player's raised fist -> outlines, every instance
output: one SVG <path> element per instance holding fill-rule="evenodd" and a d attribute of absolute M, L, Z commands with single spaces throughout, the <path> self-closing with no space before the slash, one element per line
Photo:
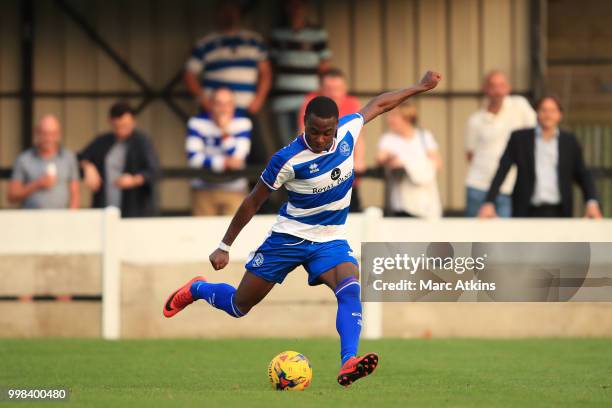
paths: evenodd
<path fill-rule="evenodd" d="M 442 78 L 441 74 L 433 71 L 427 71 L 421 80 L 420 79 L 419 85 L 423 87 L 425 90 L 429 90 L 435 88 L 441 80 Z"/>
<path fill-rule="evenodd" d="M 229 262 L 229 253 L 218 248 L 214 251 L 213 251 L 209 257 L 209 259 L 214 269 L 217 270 L 223 269 Z"/>

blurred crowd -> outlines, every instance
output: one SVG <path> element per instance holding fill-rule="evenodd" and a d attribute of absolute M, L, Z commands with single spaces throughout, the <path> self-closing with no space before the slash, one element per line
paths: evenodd
<path fill-rule="evenodd" d="M 200 113 L 187 121 L 185 148 L 188 166 L 218 173 L 244 169 L 248 163 L 263 163 L 267 160 L 259 117 L 262 107 L 267 104 L 272 114 L 277 146 L 285 145 L 302 132 L 305 107 L 314 96 L 327 95 L 336 102 L 341 116 L 359 111 L 360 101 L 348 93 L 347 78 L 341 70 L 330 66 L 331 51 L 327 44 L 327 34 L 323 28 L 309 23 L 308 1 L 302 0 L 285 1 L 285 19 L 266 40 L 259 34 L 241 27 L 241 11 L 238 1 L 219 2 L 216 19 L 219 29 L 198 41 L 185 65 L 184 83 L 198 105 Z M 492 71 L 483 80 L 484 104 L 466 121 L 465 148 L 467 163 L 465 215 L 469 217 L 571 217 L 573 213 L 573 183 L 583 191 L 586 217 L 602 218 L 594 181 L 584 163 L 581 147 L 572 133 L 559 128 L 563 115 L 561 103 L 553 96 L 545 96 L 535 103 L 535 111 L 523 96 L 512 95 L 508 79 L 502 71 Z M 109 132 L 98 136 L 77 154 L 61 145 L 61 125 L 57 117 L 49 114 L 39 119 L 35 129 L 34 146 L 16 158 L 7 194 L 9 201 L 25 208 L 78 208 L 81 181 L 93 195 L 93 208 L 117 206 L 124 217 L 158 216 L 158 186 L 160 171 L 158 156 L 147 135 L 137 128 L 135 113 L 126 102 L 118 102 L 109 108 Z M 387 131 L 379 137 L 376 163 L 384 169 L 388 185 L 388 208 L 391 216 L 437 219 L 443 216 L 437 177 L 444 164 L 434 134 L 419 125 L 417 108 L 412 102 L 406 102 L 386 115 Z M 192 179 L 192 213 L 198 216 L 233 214 L 249 191 L 248 179 L 239 178 L 221 182 Z M 355 177 L 351 211 L 360 211 L 359 191 L 360 177 L 365 171 L 364 138 L 360 137 L 355 150 Z"/>

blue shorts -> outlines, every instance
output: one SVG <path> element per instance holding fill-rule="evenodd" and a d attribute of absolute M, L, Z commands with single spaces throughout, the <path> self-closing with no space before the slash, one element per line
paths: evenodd
<path fill-rule="evenodd" d="M 325 242 L 313 242 L 287 234 L 272 232 L 259 248 L 251 253 L 245 267 L 249 271 L 267 281 L 278 283 L 282 283 L 286 276 L 299 265 L 303 265 L 308 273 L 308 285 L 316 285 L 322 283 L 317 281 L 321 274 L 344 262 L 351 262 L 358 266 L 358 262 L 352 254 L 352 250 L 346 240 L 336 240 Z"/>

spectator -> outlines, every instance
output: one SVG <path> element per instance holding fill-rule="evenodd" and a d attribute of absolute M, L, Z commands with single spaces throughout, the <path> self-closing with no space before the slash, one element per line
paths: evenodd
<path fill-rule="evenodd" d="M 84 172 L 84 181 L 86 186 L 94 192 L 93 199 L 93 208 L 100 208 L 114 206 L 120 208 L 123 217 L 139 217 L 154 216 L 158 214 L 157 199 L 157 182 L 159 174 L 159 164 L 156 152 L 146 135 L 141 131 L 135 128 L 136 123 L 133 109 L 126 102 L 118 102 L 111 107 L 109 113 L 109 119 L 112 131 L 96 137 L 79 155 L 80 162 Z"/>
<path fill-rule="evenodd" d="M 341 70 L 332 67 L 328 69 L 320 75 L 320 87 L 319 91 L 307 94 L 298 115 L 298 125 L 299 133 L 304 133 L 304 116 L 307 104 L 316 96 L 326 96 L 334 100 L 338 107 L 340 117 L 357 112 L 361 109 L 359 99 L 348 94 L 348 88 L 345 75 Z M 354 153 L 354 168 L 356 175 L 353 184 L 350 212 L 356 212 L 361 211 L 361 205 L 359 195 L 359 186 L 361 182 L 360 175 L 364 173 L 366 169 L 365 161 L 364 142 L 364 137 L 359 137 L 355 146 Z"/>
<path fill-rule="evenodd" d="M 22 208 L 33 209 L 45 209 L 78 208 L 80 200 L 78 164 L 74 153 L 60 145 L 61 135 L 61 127 L 56 115 L 44 115 L 36 125 L 34 147 L 27 150 L 19 155 L 14 164 L 11 180 L 9 184 L 7 195 L 9 202 L 20 204 Z"/>
<path fill-rule="evenodd" d="M 187 156 L 191 167 L 204 168 L 220 173 L 226 170 L 235 170 L 244 168 L 246 158 L 249 153 L 251 145 L 250 137 L 252 128 L 251 120 L 244 115 L 236 114 L 233 94 L 228 88 L 219 88 L 213 92 L 210 114 L 204 113 L 190 119 L 188 123 L 188 134 L 186 142 Z M 198 216 L 234 214 L 239 207 L 247 194 L 248 184 L 246 179 L 242 178 L 233 181 L 217 183 L 193 180 L 192 187 L 193 214 Z"/>
<path fill-rule="evenodd" d="M 562 106 L 557 98 L 549 96 L 541 99 L 537 105 L 538 127 L 513 132 L 501 159 L 496 173 L 486 198 L 486 202 L 479 211 L 479 216 L 485 218 L 496 217 L 496 212 L 493 203 L 510 168 L 514 163 L 517 167 L 517 178 L 512 195 L 513 217 L 571 217 L 573 213 L 573 198 L 572 181 L 578 183 L 582 190 L 586 204 L 585 216 L 591 218 L 602 218 L 601 212 L 596 197 L 596 191 L 592 176 L 584 164 L 581 147 L 573 134 L 559 129 L 558 125 L 562 118 Z"/>
<path fill-rule="evenodd" d="M 511 87 L 504 73 L 500 71 L 493 71 L 487 75 L 483 86 L 483 90 L 487 98 L 485 107 L 470 116 L 467 124 L 466 139 L 466 152 L 469 165 L 466 183 L 466 216 L 471 217 L 476 216 L 480 207 L 483 203 L 492 180 L 498 163 L 512 131 L 523 128 L 534 127 L 536 123 L 535 113 L 525 98 L 518 96 L 510 96 Z M 516 177 L 515 169 L 512 169 L 501 189 L 495 203 L 497 213 L 502 217 L 510 217 L 512 213 L 510 194 Z"/>
<path fill-rule="evenodd" d="M 348 94 L 348 87 L 345 75 L 339 68 L 331 67 L 320 75 L 319 88 L 317 91 L 308 93 L 302 103 L 300 111 L 298 115 L 297 122 L 299 133 L 304 132 L 304 126 L 303 119 L 306 107 L 311 100 L 317 96 L 326 96 L 334 100 L 338 107 L 340 117 L 359 111 L 361 107 L 359 99 Z"/>
<path fill-rule="evenodd" d="M 210 96 L 213 90 L 220 87 L 227 87 L 235 93 L 235 102 L 238 109 L 247 111 L 252 114 L 257 113 L 263 105 L 270 89 L 272 77 L 265 44 L 259 34 L 240 28 L 241 9 L 238 0 L 219 1 L 217 12 L 217 21 L 220 31 L 209 34 L 198 42 L 186 64 L 185 79 L 187 89 L 197 100 L 204 111 L 210 111 Z"/>
<path fill-rule="evenodd" d="M 316 91 L 319 87 L 319 73 L 325 72 L 331 53 L 327 46 L 327 33 L 323 28 L 308 23 L 308 0 L 287 0 L 284 5 L 286 16 L 285 24 L 272 31 L 270 53 L 275 65 L 274 88 L 276 95 L 272 103 L 272 109 L 275 115 L 280 138 L 283 144 L 287 144 L 297 136 L 297 130 L 296 123 L 302 123 L 301 118 L 298 119 L 298 114 L 306 93 Z"/>
<path fill-rule="evenodd" d="M 430 131 L 416 127 L 417 121 L 417 111 L 414 103 L 406 101 L 386 115 L 389 131 L 383 135 L 379 143 L 377 157 L 377 163 L 389 170 L 402 169 L 406 172 L 400 176 L 391 175 L 390 186 L 390 209 L 393 216 L 416 217 L 436 219 L 441 217 L 442 211 L 436 175 L 443 165 L 438 150 L 438 146 Z"/>
<path fill-rule="evenodd" d="M 205 37 L 197 43 L 186 65 L 185 80 L 188 90 L 198 101 L 204 112 L 210 110 L 210 97 L 213 90 L 220 87 L 226 87 L 234 92 L 236 107 L 240 114 L 247 112 L 253 124 L 253 149 L 249 158 L 250 163 L 264 163 L 267 159 L 267 142 L 263 137 L 256 115 L 264 104 L 271 86 L 272 74 L 265 44 L 259 34 L 240 28 L 241 11 L 239 1 L 235 0 L 219 0 L 216 19 L 220 30 Z"/>

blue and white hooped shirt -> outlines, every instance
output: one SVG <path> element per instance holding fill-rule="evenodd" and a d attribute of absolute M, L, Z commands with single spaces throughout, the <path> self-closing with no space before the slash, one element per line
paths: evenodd
<path fill-rule="evenodd" d="M 218 173 L 225 171 L 225 160 L 229 157 L 235 157 L 245 161 L 251 149 L 251 141 L 252 121 L 247 117 L 236 113 L 226 129 L 228 135 L 218 126 L 208 113 L 202 113 L 189 119 L 187 126 L 188 132 L 185 145 L 189 165 L 193 168 L 206 168 Z M 198 179 L 192 181 L 192 187 L 196 189 L 208 189 L 244 192 L 248 187 L 248 182 L 244 177 L 228 182 L 208 182 Z"/>
<path fill-rule="evenodd" d="M 289 234 L 315 242 L 325 242 L 345 238 L 345 223 L 349 211 L 354 173 L 353 149 L 364 123 L 364 117 L 357 112 L 340 118 L 336 136 L 333 145 L 327 152 L 315 153 L 310 149 L 303 134 L 275 154 L 270 161 L 261 176 L 262 181 L 273 191 L 284 185 L 288 193 L 288 201 L 281 208 L 271 231 Z"/>
<path fill-rule="evenodd" d="M 241 30 L 234 34 L 218 33 L 209 34 L 197 43 L 186 65 L 186 69 L 196 75 L 201 75 L 201 83 L 205 92 L 209 95 L 216 89 L 223 87 L 229 88 L 234 94 L 237 108 L 246 109 L 252 101 L 256 93 L 259 69 L 258 64 L 267 58 L 267 48 L 261 36 L 253 31 Z"/>

